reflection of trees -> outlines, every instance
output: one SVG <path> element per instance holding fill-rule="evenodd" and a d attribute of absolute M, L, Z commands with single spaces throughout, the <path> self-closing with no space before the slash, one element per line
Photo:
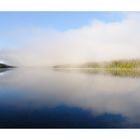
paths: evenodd
<path fill-rule="evenodd" d="M 0 68 L 0 73 L 2 73 L 6 72 L 10 70 L 10 68 L 2 68 L 1 70 Z"/>
<path fill-rule="evenodd" d="M 140 79 L 140 70 L 138 69 L 115 69 L 111 68 L 113 69 L 79 69 L 79 71 L 84 73 L 87 74 L 104 74 L 116 76 L 125 77 L 135 77 L 133 78 L 137 77 L 135 78 L 139 77 Z"/>
<path fill-rule="evenodd" d="M 105 71 L 107 72 L 107 73 L 115 76 L 128 77 L 140 77 L 140 70 L 136 70 L 132 69 L 133 70 L 129 69 L 109 69 Z"/>

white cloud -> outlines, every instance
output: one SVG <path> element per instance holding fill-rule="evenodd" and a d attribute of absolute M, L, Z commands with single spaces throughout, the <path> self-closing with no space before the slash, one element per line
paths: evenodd
<path fill-rule="evenodd" d="M 14 64 L 19 65 L 28 65 L 26 66 L 35 65 L 43 65 L 59 63 L 79 63 L 89 61 L 100 61 L 118 59 L 125 59 L 140 58 L 140 18 L 139 13 L 135 14 L 128 14 L 126 18 L 122 21 L 118 22 L 103 23 L 105 22 L 95 20 L 89 25 L 82 27 L 78 29 L 73 29 L 62 32 L 56 30 L 52 30 L 36 28 L 29 29 L 18 31 L 15 38 L 18 40 L 18 44 L 23 47 L 18 48 L 14 48 L 5 50 L 1 50 L 2 55 L 3 54 L 2 58 Z"/>

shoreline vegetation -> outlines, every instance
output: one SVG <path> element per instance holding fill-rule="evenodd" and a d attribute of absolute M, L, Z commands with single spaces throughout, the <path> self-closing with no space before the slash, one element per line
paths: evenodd
<path fill-rule="evenodd" d="M 107 62 L 99 62 L 101 63 L 94 62 L 86 63 L 78 65 L 57 65 L 53 66 L 53 69 L 55 70 L 59 70 L 63 69 L 61 70 L 77 69 L 81 72 L 88 74 L 95 74 L 100 73 L 109 74 L 114 76 L 127 77 L 140 77 L 140 59 L 135 59 L 137 60 L 118 60 Z"/>
<path fill-rule="evenodd" d="M 128 77 L 140 77 L 140 59 L 134 59 L 132 60 L 119 60 L 104 62 L 90 62 L 82 64 L 72 65 L 67 64 L 59 65 L 55 65 L 50 67 L 54 70 L 71 70 L 76 69 L 81 72 L 88 74 L 95 74 L 99 73 L 110 74 L 115 76 Z M 1 63 L 0 64 L 0 71 L 1 71 L 12 68 L 16 68 L 16 67 Z"/>
<path fill-rule="evenodd" d="M 78 68 L 93 69 L 140 69 L 140 59 L 136 60 L 138 59 L 134 60 L 118 60 L 107 62 L 90 62 L 82 64 L 76 65 L 71 65 L 67 64 L 61 65 L 57 65 L 51 66 L 55 69 L 64 68 Z"/>

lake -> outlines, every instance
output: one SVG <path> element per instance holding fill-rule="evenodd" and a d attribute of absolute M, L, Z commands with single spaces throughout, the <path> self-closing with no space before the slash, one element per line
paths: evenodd
<path fill-rule="evenodd" d="M 6 69 L 0 70 L 0 128 L 140 128 L 140 78 L 139 73 L 133 72 L 122 72 L 116 71 L 104 72 L 96 70 L 64 69 L 36 68 L 16 68 L 12 69 Z"/>

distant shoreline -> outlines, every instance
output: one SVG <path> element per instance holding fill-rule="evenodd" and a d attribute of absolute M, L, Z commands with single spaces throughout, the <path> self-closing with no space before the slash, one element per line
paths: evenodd
<path fill-rule="evenodd" d="M 12 66 L 0 63 L 0 69 L 9 68 L 14 68 L 16 67 Z"/>
<path fill-rule="evenodd" d="M 117 69 L 115 70 L 119 69 L 120 71 L 120 69 L 124 70 L 127 69 L 125 70 L 132 69 L 136 69 L 136 70 L 140 69 L 140 60 L 114 60 L 116 61 L 104 62 L 88 62 L 83 64 L 75 65 L 66 64 L 62 65 L 57 65 L 51 66 L 55 69 L 65 69 L 63 68 L 67 69 L 65 68 L 74 69 Z"/>

